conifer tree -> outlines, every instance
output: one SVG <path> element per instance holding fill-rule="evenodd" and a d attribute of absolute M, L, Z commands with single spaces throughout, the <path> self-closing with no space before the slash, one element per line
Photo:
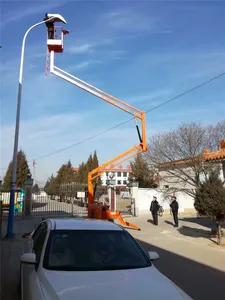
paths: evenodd
<path fill-rule="evenodd" d="M 134 160 L 131 164 L 132 173 L 130 174 L 129 181 L 132 182 L 133 178 L 134 177 L 139 183 L 139 187 L 142 188 L 154 188 L 158 186 L 155 183 L 154 177 L 154 173 L 153 171 L 149 169 L 147 161 L 144 158 L 140 153 Z"/>
<path fill-rule="evenodd" d="M 97 155 L 97 153 L 95 150 L 93 157 L 92 170 L 93 170 L 99 167 L 99 163 Z M 102 184 L 100 177 L 97 178 L 93 180 L 93 184 L 99 186 Z"/>
<path fill-rule="evenodd" d="M 16 186 L 18 186 L 20 188 L 24 189 L 24 182 L 27 176 L 30 171 L 26 157 L 25 153 L 21 150 L 20 150 L 17 155 L 17 171 Z M 5 176 L 4 178 L 3 189 L 8 190 L 9 190 L 11 186 L 12 174 L 12 162 L 10 162 Z"/>
<path fill-rule="evenodd" d="M 99 161 L 98 160 L 97 153 L 95 150 L 93 157 L 92 169 L 94 169 L 98 167 L 99 167 Z"/>
<path fill-rule="evenodd" d="M 47 195 L 51 196 L 52 199 L 56 194 L 56 180 L 54 176 L 53 177 L 53 173 L 50 178 L 47 181 L 45 185 L 44 190 L 47 194 Z"/>
<path fill-rule="evenodd" d="M 78 183 L 85 183 L 87 180 L 86 173 L 87 175 L 86 169 L 86 165 L 83 161 L 79 166 L 77 175 L 77 179 Z"/>
<path fill-rule="evenodd" d="M 89 172 L 93 170 L 93 160 L 92 155 L 90 155 L 87 161 L 87 172 Z"/>
<path fill-rule="evenodd" d="M 38 184 L 36 183 L 32 188 L 32 193 L 38 194 L 40 190 Z"/>
<path fill-rule="evenodd" d="M 219 174 L 219 169 L 212 169 L 209 173 L 205 181 L 200 184 L 196 191 L 194 206 L 197 211 L 200 215 L 209 217 L 215 220 L 217 225 L 218 240 L 218 244 L 221 244 L 221 238 L 222 234 L 221 227 L 222 224 L 225 219 L 225 191 L 224 182 L 220 179 Z"/>

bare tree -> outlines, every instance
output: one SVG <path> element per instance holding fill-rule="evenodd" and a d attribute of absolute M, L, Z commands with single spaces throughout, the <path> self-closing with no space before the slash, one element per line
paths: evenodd
<path fill-rule="evenodd" d="M 211 125 L 207 126 L 207 147 L 209 151 L 213 151 L 218 150 L 219 146 L 221 140 L 225 139 L 225 119 L 223 120 L 218 122 L 214 125 Z"/>
<path fill-rule="evenodd" d="M 213 126 L 203 126 L 197 123 L 184 123 L 176 129 L 169 132 L 157 134 L 150 139 L 149 150 L 146 154 L 146 157 L 150 165 L 154 165 L 159 168 L 161 180 L 173 186 L 173 189 L 181 189 L 194 198 L 196 188 L 198 187 L 201 181 L 201 177 L 207 174 L 212 165 L 204 162 L 203 154 L 205 149 L 213 150 L 217 150 L 216 148 L 219 144 L 220 140 L 225 137 L 224 131 L 225 129 L 225 120 L 224 122 L 220 122 Z"/>

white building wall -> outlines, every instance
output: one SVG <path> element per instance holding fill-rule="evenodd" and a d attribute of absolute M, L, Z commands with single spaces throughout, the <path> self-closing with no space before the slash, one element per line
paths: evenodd
<path fill-rule="evenodd" d="M 181 175 L 181 171 L 180 173 L 179 170 L 173 170 L 174 175 L 167 171 L 160 171 L 159 174 L 159 188 L 164 189 L 168 187 L 168 188 L 185 189 L 189 189 L 193 188 L 193 187 L 189 182 L 185 181 L 185 176 L 186 175 Z M 193 177 L 194 175 L 192 168 L 183 168 L 184 172 L 189 175 L 187 176 Z M 190 181 L 189 178 L 188 181 Z M 177 177 L 176 175 L 177 173 Z"/>
<path fill-rule="evenodd" d="M 165 193 L 156 189 L 147 189 L 139 188 L 135 198 L 136 198 L 135 201 L 139 216 L 141 214 L 146 214 L 150 213 L 149 210 L 151 201 L 153 196 L 156 196 L 159 203 L 164 209 L 165 213 L 170 213 L 170 207 L 169 205 L 171 200 L 172 194 L 169 196 L 165 196 Z M 175 196 L 176 195 L 179 206 L 179 212 L 181 213 L 185 213 L 196 212 L 194 208 L 194 199 L 190 196 L 186 194 L 183 192 L 176 192 Z"/>
<path fill-rule="evenodd" d="M 194 186 L 190 184 L 190 179 L 187 178 L 179 172 L 179 169 L 171 171 L 176 175 L 173 175 L 167 171 L 159 171 L 159 188 L 162 189 L 168 188 L 183 189 L 192 189 L 195 187 Z M 225 179 L 225 163 L 214 163 L 214 165 L 219 166 L 220 170 L 220 177 L 223 182 Z M 191 177 L 195 176 L 193 169 L 189 167 L 190 168 L 183 168 L 184 173 Z M 205 177 L 202 173 L 201 179 L 204 180 Z M 182 180 L 181 178 L 182 175 Z"/>
<path fill-rule="evenodd" d="M 220 177 L 222 181 L 225 181 L 225 160 L 222 164 L 221 162 L 221 168 Z"/>

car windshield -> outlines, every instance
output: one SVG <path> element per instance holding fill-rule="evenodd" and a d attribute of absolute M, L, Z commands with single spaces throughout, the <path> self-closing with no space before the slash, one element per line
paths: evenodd
<path fill-rule="evenodd" d="M 143 268 L 151 266 L 151 263 L 148 257 L 139 245 L 128 232 L 124 231 L 92 230 L 53 230 L 50 234 L 45 253 L 43 265 L 44 268 L 49 270 L 70 271 L 84 271 L 117 270 Z"/>

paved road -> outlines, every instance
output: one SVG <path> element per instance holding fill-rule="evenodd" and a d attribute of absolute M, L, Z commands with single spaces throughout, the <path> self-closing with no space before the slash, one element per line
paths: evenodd
<path fill-rule="evenodd" d="M 155 251 L 160 254 L 160 259 L 154 264 L 160 271 L 174 282 L 180 287 L 194 299 L 198 300 L 225 299 L 225 272 L 206 265 L 198 262 L 194 260 L 164 249 L 144 242 L 143 241 L 139 241 L 142 247 L 147 251 Z M 216 255 L 213 251 L 207 255 L 203 250 L 201 255 L 204 255 L 207 263 L 208 255 Z M 193 247 L 188 247 L 189 251 L 202 251 L 197 248 Z M 225 257 L 221 258 L 220 264 L 224 264 Z M 186 247 L 184 242 L 183 247 Z"/>
<path fill-rule="evenodd" d="M 210 228 L 212 225 L 210 221 L 193 218 L 184 217 L 180 222 L 180 226 L 178 230 L 171 225 L 171 216 L 160 218 L 158 227 L 156 227 L 149 222 L 147 217 L 128 219 L 142 228 L 142 231 L 137 231 L 129 230 L 132 235 L 137 239 L 145 251 L 155 251 L 159 253 L 160 259 L 155 262 L 155 266 L 165 275 L 173 281 L 194 299 L 198 300 L 225 299 L 225 247 L 218 247 L 213 241 L 209 240 L 210 234 Z"/>
<path fill-rule="evenodd" d="M 156 267 L 196 300 L 224 299 L 225 293 L 225 248 L 219 248 L 212 242 L 208 240 L 207 235 L 209 231 L 208 225 L 201 226 L 196 219 L 192 218 L 187 219 L 180 222 L 180 227 L 177 231 L 169 224 L 170 220 L 170 216 L 161 218 L 159 227 L 155 227 L 151 223 L 147 222 L 147 217 L 129 218 L 129 220 L 141 227 L 143 231 L 137 231 L 129 230 L 132 234 L 140 243 L 146 251 L 153 250 L 157 251 L 160 255 L 160 259 L 155 263 Z M 3 266 L 3 273 L 4 275 L 2 284 L 4 295 L 3 300 L 19 300 L 19 296 L 17 290 L 19 274 L 19 257 L 23 250 L 23 239 L 20 238 L 22 233 L 32 231 L 42 218 L 29 220 L 16 220 L 15 225 L 15 232 L 17 233 L 14 240 L 3 242 L 2 260 Z M 205 232 L 205 236 L 200 237 L 199 234 Z M 186 228 L 185 231 L 181 228 Z"/>

